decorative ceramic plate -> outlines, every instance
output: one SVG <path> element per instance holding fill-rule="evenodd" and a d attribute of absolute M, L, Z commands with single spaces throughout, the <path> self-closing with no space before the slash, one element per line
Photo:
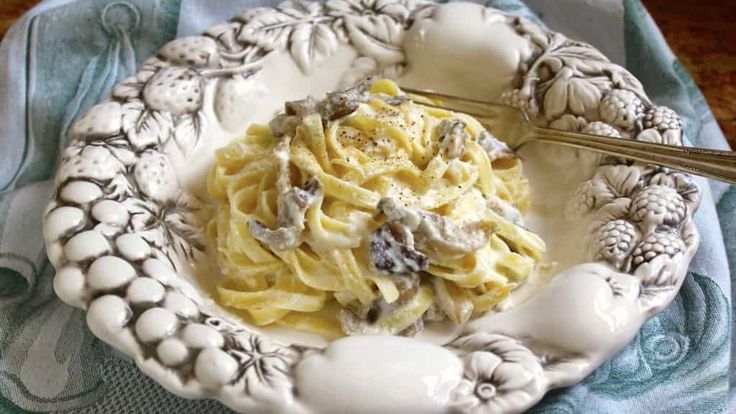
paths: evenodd
<path fill-rule="evenodd" d="M 56 176 L 57 192 L 44 217 L 47 251 L 57 271 L 53 285 L 61 300 L 87 311 L 87 322 L 93 333 L 133 359 L 141 370 L 172 392 L 188 398 L 215 398 L 238 411 L 339 412 L 518 412 L 533 406 L 548 390 L 575 384 L 627 344 L 646 320 L 664 308 L 675 297 L 699 241 L 692 217 L 699 203 L 699 191 L 685 173 L 555 148 L 531 145 L 522 151 L 534 201 L 526 222 L 548 242 L 548 259 L 557 263 L 557 273 L 538 278 L 514 293 L 500 309 L 475 318 L 452 340 L 379 336 L 348 337 L 327 343 L 290 332 L 262 331 L 248 325 L 214 303 L 208 286 L 195 274 L 207 260 L 202 218 L 207 207 L 205 182 L 215 149 L 242 135 L 249 123 L 268 121 L 286 100 L 321 94 L 373 74 L 396 79 L 401 84 L 485 100 L 500 100 L 525 109 L 539 125 L 633 139 L 681 145 L 682 123 L 673 111 L 650 102 L 637 79 L 590 46 L 492 9 L 468 3 L 438 5 L 412 0 L 329 0 L 324 4 L 287 1 L 276 8 L 249 9 L 199 36 L 174 39 L 143 64 L 139 72 L 116 86 L 109 98 L 75 121 L 69 132 L 71 141 Z"/>

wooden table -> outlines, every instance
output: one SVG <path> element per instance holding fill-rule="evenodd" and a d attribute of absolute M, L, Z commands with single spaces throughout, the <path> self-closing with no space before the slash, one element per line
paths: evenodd
<path fill-rule="evenodd" d="M 736 0 L 642 0 L 659 26 L 672 49 L 690 73 L 697 84 L 703 92 L 732 148 L 736 150 L 736 23 Z"/>
<path fill-rule="evenodd" d="M 642 0 L 660 27 L 667 41 L 703 91 L 721 127 L 728 138 L 732 148 L 736 149 L 736 22 L 736 0 Z M 0 39 L 16 18 L 39 1 L 36 0 L 0 0 Z"/>

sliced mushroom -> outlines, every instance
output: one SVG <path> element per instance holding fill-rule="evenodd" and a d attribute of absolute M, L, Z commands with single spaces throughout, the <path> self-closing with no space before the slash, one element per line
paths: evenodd
<path fill-rule="evenodd" d="M 260 221 L 252 220 L 248 223 L 251 234 L 255 239 L 279 251 L 287 250 L 297 247 L 301 242 L 301 236 L 304 229 L 304 222 L 306 210 L 318 199 L 322 192 L 322 186 L 318 179 L 312 177 L 301 187 L 292 187 L 279 196 L 278 205 L 277 228 L 272 230 Z"/>
<path fill-rule="evenodd" d="M 379 211 L 386 215 L 388 224 L 401 224 L 413 238 L 413 243 L 420 252 L 432 257 L 453 258 L 475 251 L 482 247 L 487 243 L 489 235 L 497 229 L 491 223 L 479 221 L 467 222 L 458 224 L 453 219 L 422 210 L 406 207 L 390 198 L 383 198 L 378 205 Z"/>
<path fill-rule="evenodd" d="M 423 254 L 414 249 L 414 240 L 410 231 L 403 225 L 396 223 L 386 223 L 373 232 L 370 237 L 370 255 L 374 267 L 379 273 L 389 275 L 403 275 L 428 269 L 429 262 L 428 258 Z"/>
<path fill-rule="evenodd" d="M 456 119 L 445 119 L 438 125 L 440 148 L 445 157 L 449 159 L 455 159 L 460 157 L 464 154 L 466 147 L 466 140 L 469 139 L 469 135 L 465 131 L 465 123 Z"/>
<path fill-rule="evenodd" d="M 308 207 L 321 195 L 322 189 L 321 184 L 317 178 L 311 176 L 302 187 L 292 187 L 280 197 L 278 208 L 278 220 L 279 226 L 285 226 L 304 227 L 304 215 Z"/>
<path fill-rule="evenodd" d="M 421 224 L 414 232 L 417 248 L 421 251 L 431 256 L 444 257 L 457 257 L 478 250 L 488 242 L 488 236 L 497 229 L 488 223 L 476 221 L 458 224 L 451 218 L 423 211 Z"/>
<path fill-rule="evenodd" d="M 289 101 L 285 103 L 285 111 L 287 115 L 292 115 L 302 117 L 318 112 L 320 103 L 316 100 L 310 96 L 306 98 L 301 100 Z"/>
<path fill-rule="evenodd" d="M 328 93 L 321 105 L 320 111 L 322 115 L 323 120 L 330 121 L 346 116 L 357 110 L 360 104 L 369 102 L 371 98 L 370 89 L 373 79 L 366 79 L 353 87 L 338 91 Z"/>
<path fill-rule="evenodd" d="M 501 141 L 496 138 L 488 131 L 482 131 L 478 137 L 478 143 L 486 152 L 491 162 L 498 159 L 513 159 L 517 158 L 517 154 L 512 150 L 508 146 L 506 143 Z"/>
<path fill-rule="evenodd" d="M 289 101 L 284 104 L 285 114 L 281 114 L 275 117 L 269 124 L 272 131 L 276 136 L 295 136 L 296 129 L 306 116 L 318 112 L 319 106 L 319 102 L 310 97 L 305 99 L 293 101 Z"/>
<path fill-rule="evenodd" d="M 248 227 L 251 234 L 255 239 L 271 247 L 276 250 L 282 251 L 297 247 L 301 240 L 301 230 L 294 227 L 280 227 L 274 230 L 270 229 L 264 224 L 257 220 L 250 220 L 248 223 Z"/>
<path fill-rule="evenodd" d="M 358 108 L 360 104 L 369 102 L 371 98 L 370 89 L 373 79 L 366 79 L 353 87 L 338 91 L 328 93 L 324 100 L 318 101 L 310 97 L 300 100 L 285 102 L 285 113 L 277 116 L 268 124 L 275 136 L 294 136 L 297 128 L 306 116 L 319 112 L 324 122 L 331 121 L 351 114 Z"/>

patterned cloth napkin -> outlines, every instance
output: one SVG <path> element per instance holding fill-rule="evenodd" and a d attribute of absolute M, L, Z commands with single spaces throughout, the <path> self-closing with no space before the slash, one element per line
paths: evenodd
<path fill-rule="evenodd" d="M 184 412 L 228 412 L 227 408 L 211 400 L 192 401 L 175 397 L 138 372 L 134 364 L 94 337 L 85 326 L 84 313 L 61 303 L 52 292 L 53 269 L 44 252 L 40 217 L 53 189 L 51 179 L 68 128 L 73 119 L 107 94 L 113 85 L 169 40 L 177 36 L 195 34 L 247 7 L 274 4 L 268 0 L 48 0 L 39 5 L 16 23 L 0 46 L 0 412 L 50 411 L 179 413 Z M 598 413 L 687 412 L 707 413 L 733 411 L 729 383 L 735 379 L 728 369 L 732 358 L 731 283 L 736 267 L 736 189 L 722 184 L 699 180 L 704 199 L 696 217 L 702 236 L 701 246 L 677 299 L 669 308 L 645 324 L 631 344 L 578 385 L 549 394 L 532 412 L 594 412 Z M 638 0 L 570 0 L 546 1 L 490 0 L 489 5 L 539 21 L 574 38 L 590 42 L 617 63 L 623 64 L 642 81 L 648 94 L 656 103 L 670 106 L 684 117 L 686 139 L 694 145 L 727 149 L 727 145 L 701 93 L 668 48 L 659 31 Z"/>

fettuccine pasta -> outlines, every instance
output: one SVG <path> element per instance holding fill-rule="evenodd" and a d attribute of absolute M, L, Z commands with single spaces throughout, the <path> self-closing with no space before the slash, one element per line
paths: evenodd
<path fill-rule="evenodd" d="M 421 330 L 425 320 L 447 319 L 463 325 L 471 316 L 491 309 L 534 272 L 546 247 L 542 239 L 522 226 L 521 212 L 529 206 L 529 191 L 519 158 L 472 117 L 413 102 L 391 81 L 379 80 L 329 94 L 322 102 L 309 99 L 286 103 L 286 113 L 278 116 L 267 126 L 252 125 L 246 136 L 217 151 L 216 161 L 207 182 L 211 196 L 220 203 L 207 231 L 215 246 L 223 278 L 217 288 L 219 301 L 225 306 L 242 311 L 251 322 L 260 325 L 279 324 L 315 332 L 331 337 L 356 333 L 413 334 Z"/>

